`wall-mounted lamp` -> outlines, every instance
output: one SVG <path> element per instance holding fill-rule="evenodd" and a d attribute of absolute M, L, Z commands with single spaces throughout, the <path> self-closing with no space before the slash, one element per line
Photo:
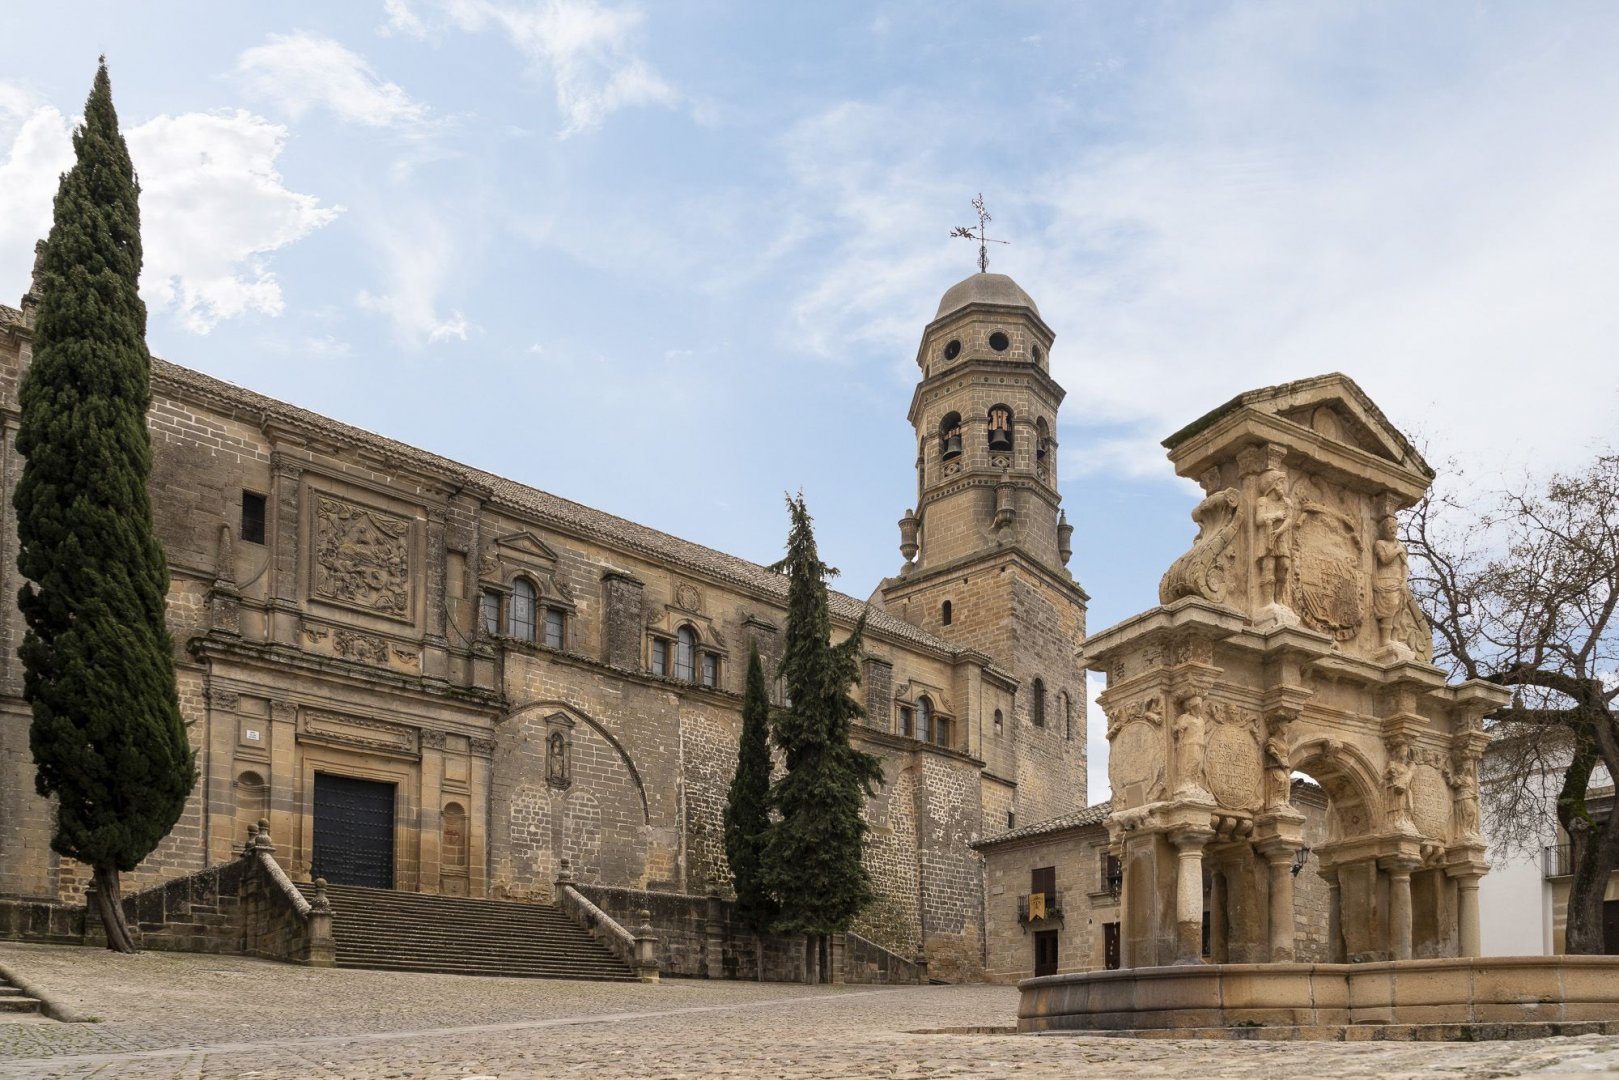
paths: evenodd
<path fill-rule="evenodd" d="M 1295 877 L 1302 871 L 1309 857 L 1311 850 L 1309 846 L 1305 845 L 1300 847 L 1296 850 L 1290 873 Z"/>

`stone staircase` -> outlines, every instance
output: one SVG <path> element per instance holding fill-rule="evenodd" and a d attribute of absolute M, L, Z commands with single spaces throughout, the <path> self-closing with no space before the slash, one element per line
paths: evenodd
<path fill-rule="evenodd" d="M 4 980 L 0 978 L 0 1013 L 39 1013 L 41 1009 L 41 1002 L 14 985 L 4 985 Z"/>
<path fill-rule="evenodd" d="M 337 966 L 489 976 L 635 981 L 635 974 L 555 906 L 459 898 L 348 886 L 328 885 L 326 891 L 333 913 L 332 924 Z M 297 885 L 306 898 L 314 898 L 313 884 Z"/>

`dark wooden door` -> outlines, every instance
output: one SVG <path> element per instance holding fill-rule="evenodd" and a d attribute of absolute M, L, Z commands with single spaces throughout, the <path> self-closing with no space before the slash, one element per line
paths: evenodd
<path fill-rule="evenodd" d="M 1605 953 L 1612 955 L 1619 954 L 1619 901 L 1607 899 L 1604 903 L 1603 917 Z"/>
<path fill-rule="evenodd" d="M 1056 974 L 1058 969 L 1058 930 L 1036 931 L 1033 936 L 1035 953 L 1034 976 L 1051 975 Z"/>
<path fill-rule="evenodd" d="M 1120 924 L 1116 922 L 1103 923 L 1104 942 L 1103 957 L 1105 970 L 1115 970 L 1119 968 L 1121 962 L 1120 949 Z"/>
<path fill-rule="evenodd" d="M 394 887 L 393 868 L 395 785 L 316 772 L 314 798 L 314 841 L 311 875 L 332 883 L 390 889 Z"/>

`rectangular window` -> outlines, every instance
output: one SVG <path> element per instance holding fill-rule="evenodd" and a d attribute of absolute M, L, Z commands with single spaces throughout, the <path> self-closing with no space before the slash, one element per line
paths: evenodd
<path fill-rule="evenodd" d="M 265 543 L 266 535 L 266 496 L 243 489 L 241 496 L 241 527 L 240 536 L 243 541 L 261 545 Z"/>
<path fill-rule="evenodd" d="M 660 676 L 668 675 L 668 662 L 669 644 L 667 640 L 659 638 L 653 638 L 651 644 L 651 658 L 650 669 L 652 674 Z"/>
<path fill-rule="evenodd" d="M 949 719 L 936 716 L 934 720 L 935 728 L 935 740 L 938 745 L 949 748 L 952 744 L 952 725 Z"/>
<path fill-rule="evenodd" d="M 675 678 L 685 682 L 695 681 L 696 669 L 696 641 L 694 632 L 688 627 L 683 627 L 678 634 L 675 661 Z"/>
<path fill-rule="evenodd" d="M 1050 896 L 1055 894 L 1055 866 L 1031 869 L 1030 893 L 1043 893 Z"/>
<path fill-rule="evenodd" d="M 718 656 L 712 653 L 704 653 L 702 657 L 701 684 L 706 687 L 716 687 L 718 683 L 719 660 Z"/>
<path fill-rule="evenodd" d="M 561 650 L 564 646 L 565 632 L 565 614 L 561 609 L 547 607 L 544 614 L 544 644 L 548 647 Z"/>
<path fill-rule="evenodd" d="M 912 709 L 908 706 L 901 706 L 898 711 L 899 717 L 899 734 L 906 737 L 912 737 L 914 733 L 914 717 Z"/>
<path fill-rule="evenodd" d="M 492 591 L 484 591 L 481 596 L 480 604 L 482 621 L 485 633 L 491 636 L 498 635 L 500 627 L 500 616 L 501 598 L 499 593 Z"/>

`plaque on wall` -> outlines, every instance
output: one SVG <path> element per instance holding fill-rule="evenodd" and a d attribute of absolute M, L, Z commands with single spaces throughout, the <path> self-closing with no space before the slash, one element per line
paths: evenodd
<path fill-rule="evenodd" d="M 1249 809 L 1260 800 L 1263 773 L 1260 751 L 1247 727 L 1219 724 L 1209 738 L 1206 763 L 1208 786 L 1218 803 L 1227 809 Z"/>

